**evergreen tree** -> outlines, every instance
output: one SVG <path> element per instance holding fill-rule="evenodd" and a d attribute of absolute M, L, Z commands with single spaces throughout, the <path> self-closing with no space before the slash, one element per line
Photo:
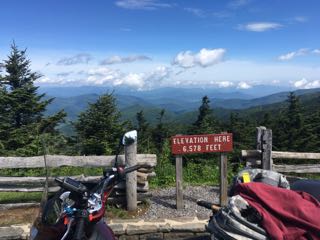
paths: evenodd
<path fill-rule="evenodd" d="M 46 106 L 51 103 L 54 99 L 42 100 L 46 94 L 37 94 L 38 87 L 34 86 L 34 82 L 41 76 L 35 72 L 32 72 L 30 68 L 30 61 L 26 56 L 26 50 L 20 51 L 14 43 L 11 47 L 11 52 L 7 60 L 4 61 L 3 67 L 5 74 L 0 79 L 0 141 L 8 154 L 14 154 L 30 155 L 37 154 L 37 148 L 35 144 L 41 131 L 46 130 L 49 125 L 52 131 L 57 124 L 62 121 L 66 114 L 62 111 L 51 117 L 47 118 L 44 117 L 44 111 L 46 110 Z"/>
<path fill-rule="evenodd" d="M 212 109 L 210 107 L 210 101 L 208 97 L 205 95 L 202 99 L 202 103 L 200 107 L 199 108 L 199 114 L 196 121 L 193 124 L 191 131 L 194 134 L 213 133 L 214 133 L 218 132 L 219 128 L 218 123 L 215 118 L 214 118 Z"/>
<path fill-rule="evenodd" d="M 272 120 L 271 116 L 269 112 L 266 112 L 265 114 L 264 112 L 263 119 L 260 125 L 263 126 L 265 126 L 267 128 L 271 128 L 272 124 Z"/>
<path fill-rule="evenodd" d="M 119 143 L 119 140 L 122 135 L 124 131 L 125 124 L 120 121 L 120 113 L 117 108 L 113 94 L 105 94 L 100 96 L 96 103 L 90 104 L 89 105 L 88 109 L 80 114 L 78 120 L 75 124 L 75 128 L 82 146 L 82 154 L 91 155 L 89 154 L 100 155 L 106 155 L 111 154 L 115 152 Z"/>
<path fill-rule="evenodd" d="M 158 119 L 157 117 L 158 123 L 153 131 L 153 141 L 158 152 L 161 153 L 163 148 L 163 145 L 165 141 L 169 136 L 169 131 L 168 127 L 163 121 L 163 119 L 165 115 L 165 109 L 162 109 L 159 114 Z"/>
<path fill-rule="evenodd" d="M 320 146 L 320 110 L 315 111 L 309 114 L 304 114 L 306 115 L 304 123 L 305 129 L 305 130 L 309 136 L 308 138 L 305 138 L 305 145 L 306 147 L 304 151 L 315 152 L 319 152 Z M 312 109 L 317 109 L 320 104 L 320 96 L 318 96 L 313 103 L 316 106 L 312 106 Z"/>
<path fill-rule="evenodd" d="M 143 110 L 140 110 L 136 115 L 137 122 L 138 140 L 138 152 L 145 153 L 146 153 L 150 152 L 151 148 L 151 139 L 150 128 L 149 124 L 145 118 Z"/>
<path fill-rule="evenodd" d="M 149 128 L 149 124 L 145 118 L 143 110 L 142 110 L 136 114 L 137 124 L 137 131 L 139 132 L 141 136 L 147 133 L 147 132 Z"/>
<path fill-rule="evenodd" d="M 293 151 L 304 151 L 308 148 L 306 144 L 308 143 L 308 139 L 310 135 L 309 131 L 304 124 L 304 118 L 302 108 L 300 103 L 300 99 L 292 91 L 288 96 L 287 103 L 288 101 L 288 106 L 286 110 L 281 114 L 279 120 L 275 126 L 274 133 L 274 143 L 276 147 L 282 150 Z"/>
<path fill-rule="evenodd" d="M 241 118 L 238 113 L 231 113 L 229 123 L 228 132 L 231 132 L 233 135 L 234 148 L 237 149 L 248 149 L 253 147 L 254 138 L 255 124 L 246 119 Z"/>

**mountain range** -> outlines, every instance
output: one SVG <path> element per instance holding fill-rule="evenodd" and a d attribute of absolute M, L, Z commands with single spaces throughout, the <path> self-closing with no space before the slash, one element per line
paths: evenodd
<path fill-rule="evenodd" d="M 67 120 L 75 121 L 79 113 L 83 111 L 88 107 L 88 103 L 94 103 L 100 95 L 107 92 L 109 93 L 113 92 L 118 106 L 122 114 L 123 119 L 134 121 L 137 112 L 143 110 L 148 121 L 154 122 L 162 108 L 166 110 L 165 120 L 183 123 L 188 123 L 194 121 L 197 115 L 197 110 L 201 104 L 202 97 L 206 95 L 209 97 L 213 109 L 218 118 L 223 119 L 229 116 L 230 112 L 246 113 L 255 112 L 259 109 L 263 110 L 276 108 L 286 100 L 290 91 L 275 92 L 283 88 L 275 88 L 268 86 L 256 87 L 256 92 L 252 89 L 238 90 L 240 89 L 207 89 L 197 88 L 193 89 L 189 88 L 163 88 L 146 91 L 134 91 L 131 89 L 126 89 L 122 88 L 113 90 L 102 87 L 73 87 L 39 88 L 40 92 L 45 93 L 47 98 L 54 97 L 54 101 L 47 107 L 47 114 L 52 114 L 62 109 L 66 111 L 68 115 Z M 293 91 L 296 95 L 301 96 L 301 100 L 312 99 L 320 94 L 320 88 L 314 89 L 306 89 Z M 271 94 L 262 96 L 262 90 L 264 87 Z"/>

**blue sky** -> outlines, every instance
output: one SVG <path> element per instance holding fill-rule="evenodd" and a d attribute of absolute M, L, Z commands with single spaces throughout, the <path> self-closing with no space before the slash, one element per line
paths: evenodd
<path fill-rule="evenodd" d="M 266 84 L 302 88 L 320 87 L 320 33 L 319 29 L 320 17 L 320 2 L 316 0 L 270 0 L 266 1 L 256 0 L 166 0 L 99 0 L 95 1 L 73 0 L 64 1 L 60 0 L 3 0 L 1 2 L 0 27 L 0 60 L 5 59 L 9 52 L 9 47 L 13 39 L 20 48 L 26 48 L 34 70 L 44 74 L 38 82 L 39 85 L 105 85 L 120 86 L 124 85 L 139 89 L 147 89 L 168 86 L 180 86 L 249 88 L 255 85 Z"/>

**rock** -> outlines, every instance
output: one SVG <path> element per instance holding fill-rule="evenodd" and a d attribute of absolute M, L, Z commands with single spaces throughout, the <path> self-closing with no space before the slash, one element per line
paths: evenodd
<path fill-rule="evenodd" d="M 172 231 L 183 232 L 191 232 L 196 233 L 201 232 L 205 232 L 205 224 L 203 223 L 184 223 L 186 224 L 177 225 L 173 227 Z"/>
<path fill-rule="evenodd" d="M 114 234 L 119 235 L 125 234 L 125 229 L 123 224 L 119 223 L 115 223 L 113 224 L 109 224 L 109 227 L 113 230 Z"/>
<path fill-rule="evenodd" d="M 0 240 L 18 240 L 22 239 L 23 230 L 19 228 L 7 227 L 1 227 L 0 230 Z"/>
<path fill-rule="evenodd" d="M 139 234 L 152 233 L 157 232 L 158 229 L 156 225 L 137 225 L 129 224 L 127 225 L 126 234 L 129 235 L 134 235 Z"/>
<path fill-rule="evenodd" d="M 140 235 L 140 236 L 139 240 L 162 240 L 163 238 L 163 233 L 152 233 L 148 234 Z"/>
<path fill-rule="evenodd" d="M 196 236 L 192 233 L 184 233 L 176 232 L 173 232 L 169 233 L 164 233 L 164 239 L 167 240 L 176 240 L 190 238 Z"/>

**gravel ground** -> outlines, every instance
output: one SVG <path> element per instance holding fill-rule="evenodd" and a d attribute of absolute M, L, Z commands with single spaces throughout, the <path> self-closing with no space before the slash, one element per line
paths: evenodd
<path fill-rule="evenodd" d="M 140 217 L 146 220 L 161 218 L 189 217 L 197 217 L 200 219 L 208 219 L 212 215 L 211 211 L 203 207 L 198 206 L 195 202 L 199 199 L 218 204 L 219 200 L 219 194 L 218 187 L 200 186 L 188 186 L 183 190 L 184 196 L 184 200 L 185 208 L 182 210 L 176 210 L 176 191 L 174 187 L 162 189 L 159 189 L 151 191 L 152 195 L 150 202 L 151 203 L 149 208 L 145 214 Z"/>

